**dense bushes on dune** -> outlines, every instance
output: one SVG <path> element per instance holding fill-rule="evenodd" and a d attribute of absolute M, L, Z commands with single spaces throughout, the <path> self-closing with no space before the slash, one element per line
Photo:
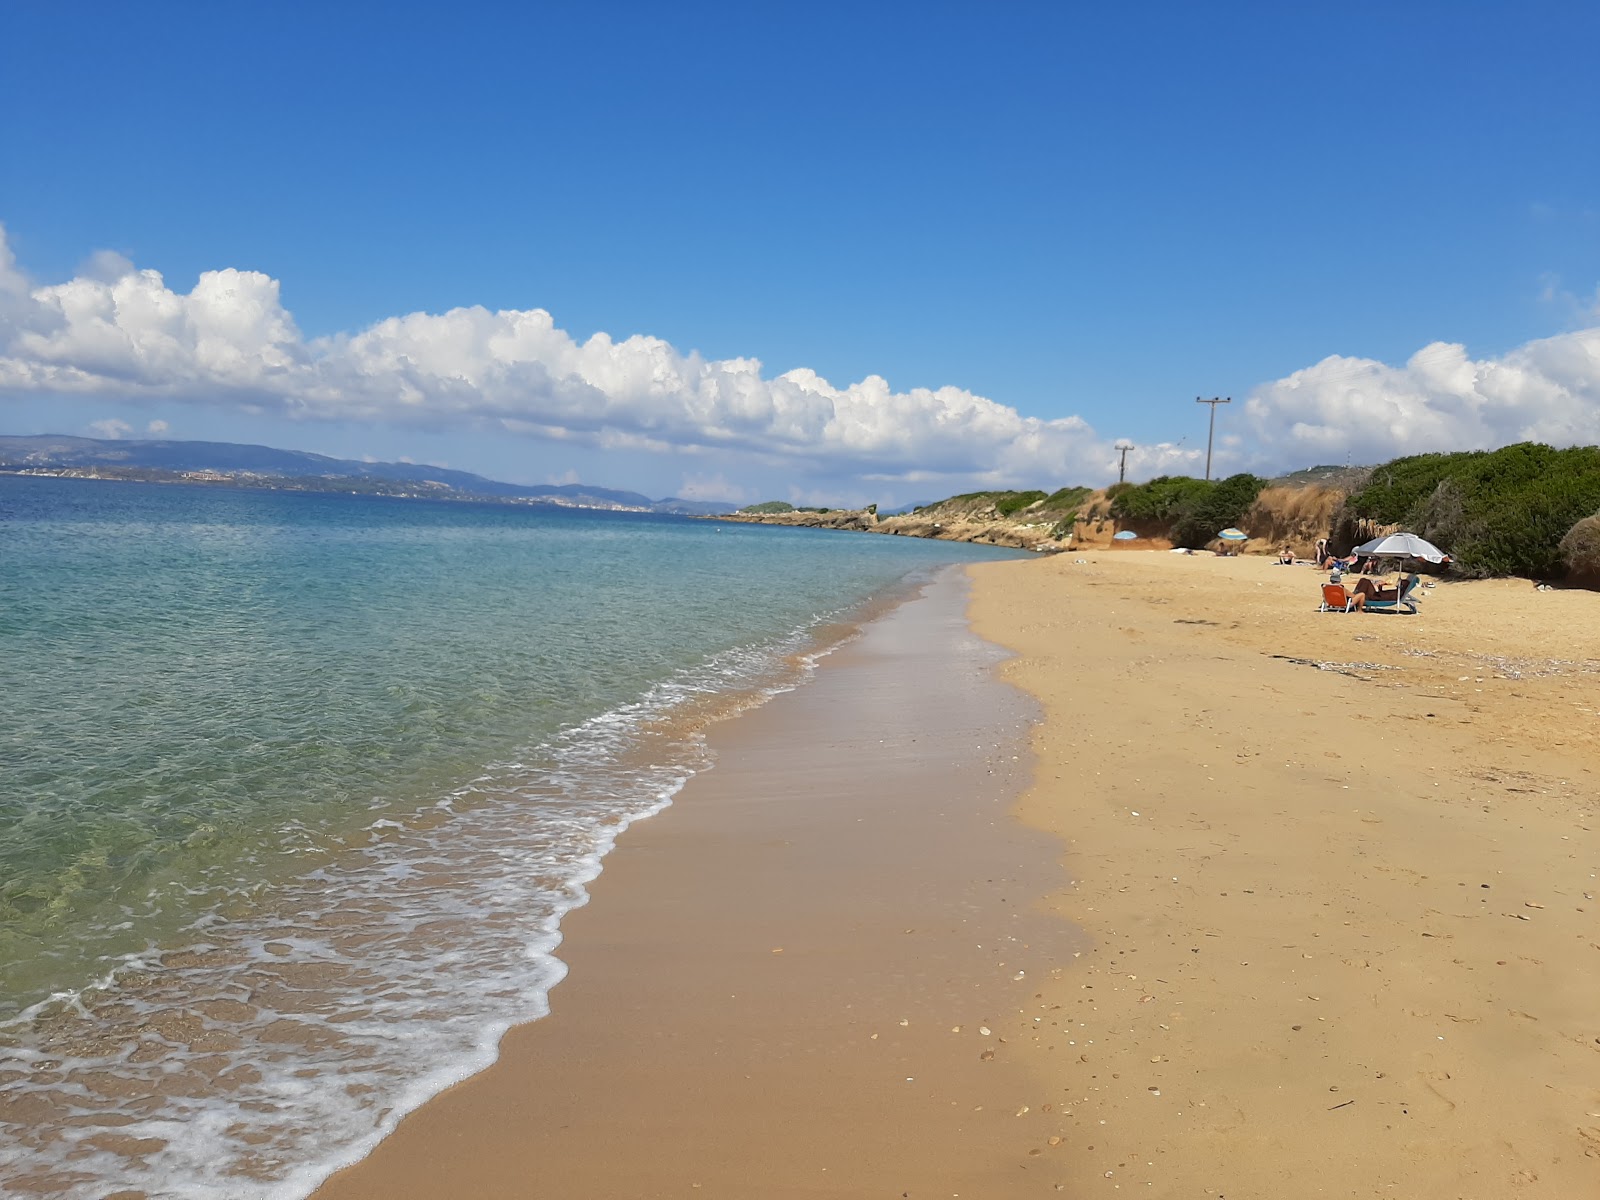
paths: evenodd
<path fill-rule="evenodd" d="M 1171 522 L 1170 539 L 1176 547 L 1200 547 L 1213 540 L 1220 530 L 1239 523 L 1267 482 L 1246 472 L 1218 481 L 1209 481 L 1180 476 L 1162 476 L 1140 485 L 1130 485 L 1118 491 L 1111 503 L 1111 514 L 1123 520 L 1158 520 Z"/>
<path fill-rule="evenodd" d="M 1568 569 L 1563 559 L 1563 538 L 1579 521 L 1600 511 L 1600 447 L 1553 448 L 1539 443 L 1519 443 L 1493 451 L 1407 456 L 1375 468 L 1366 486 L 1349 496 L 1345 506 L 1346 527 L 1363 520 L 1376 525 L 1403 526 L 1449 551 L 1460 574 L 1476 577 L 1517 575 L 1533 578 L 1559 577 Z"/>
<path fill-rule="evenodd" d="M 1126 484 L 1107 490 L 1112 499 L 1111 512 L 1115 517 L 1128 520 L 1175 520 L 1195 501 L 1214 486 L 1207 481 L 1185 476 L 1159 476 L 1141 484 Z"/>

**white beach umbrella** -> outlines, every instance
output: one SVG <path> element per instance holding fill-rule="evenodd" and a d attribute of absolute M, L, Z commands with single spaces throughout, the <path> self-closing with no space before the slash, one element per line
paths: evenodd
<path fill-rule="evenodd" d="M 1356 547 L 1352 553 L 1360 556 L 1414 558 L 1434 563 L 1443 563 L 1449 561 L 1449 556 L 1429 542 L 1414 534 L 1401 532 L 1378 538 Z"/>

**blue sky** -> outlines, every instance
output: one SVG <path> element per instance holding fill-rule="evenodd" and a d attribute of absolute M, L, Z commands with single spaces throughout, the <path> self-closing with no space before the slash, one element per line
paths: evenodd
<path fill-rule="evenodd" d="M 1600 280 L 1600 101 L 1593 81 L 1600 8 L 1579 4 L 1013 5 L 10 5 L 0 19 L 0 110 L 9 114 L 0 161 L 0 218 L 27 291 L 154 269 L 172 296 L 188 297 L 203 273 L 232 269 L 269 278 L 297 330 L 283 353 L 316 359 L 316 379 L 281 385 L 145 354 L 109 366 L 58 294 L 0 322 L 0 429 L 85 433 L 93 421 L 351 454 L 405 455 L 502 476 L 762 496 L 926 499 L 970 482 L 1104 482 L 1111 441 L 1132 438 L 1140 471 L 1189 469 L 1205 423 L 1195 395 L 1234 395 L 1218 465 L 1268 470 L 1399 449 L 1448 449 L 1532 436 L 1589 442 L 1600 379 L 1595 292 Z M 449 381 L 485 377 L 475 366 L 436 365 L 420 399 L 397 401 L 391 360 L 352 367 L 311 344 L 401 316 L 478 305 L 492 312 L 543 309 L 577 346 L 596 333 L 660 339 L 677 383 L 606 382 L 597 360 L 517 370 L 464 401 Z M 759 359 L 763 381 L 801 367 L 826 380 L 707 417 L 729 385 L 682 380 L 691 351 L 708 361 Z M 406 337 L 491 339 L 492 333 L 427 329 Z M 566 379 L 580 389 L 552 406 L 537 398 Z M 16 331 L 55 322 L 47 350 Z M 880 375 L 891 393 L 835 393 Z"/>

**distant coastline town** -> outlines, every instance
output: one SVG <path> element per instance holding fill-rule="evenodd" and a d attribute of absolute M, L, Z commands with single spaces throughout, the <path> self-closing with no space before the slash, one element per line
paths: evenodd
<path fill-rule="evenodd" d="M 366 462 L 247 444 L 164 440 L 119 440 L 50 435 L 0 437 L 0 474 L 252 488 L 262 490 L 371 495 L 405 499 L 447 500 L 691 515 L 716 515 L 735 506 L 669 497 L 658 501 L 639 493 L 582 485 L 516 485 L 493 480 L 468 472 L 414 463 Z"/>

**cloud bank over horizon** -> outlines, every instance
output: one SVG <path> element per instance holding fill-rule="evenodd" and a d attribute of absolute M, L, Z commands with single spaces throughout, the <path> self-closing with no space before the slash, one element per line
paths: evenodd
<path fill-rule="evenodd" d="M 0 226 L 0 396 L 150 403 L 175 401 L 308 421 L 375 423 L 427 431 L 503 433 L 602 450 L 681 456 L 708 478 L 727 461 L 757 462 L 765 473 L 790 478 L 792 492 L 851 483 L 864 492 L 889 483 L 935 490 L 944 482 L 992 486 L 1105 481 L 1116 469 L 1114 442 L 1077 416 L 1043 420 L 958 387 L 895 389 L 876 374 L 841 388 L 803 367 L 769 377 L 755 358 L 711 360 L 650 336 L 573 338 L 543 309 L 490 311 L 480 306 L 392 317 L 357 332 L 307 339 L 282 304 L 279 281 L 259 272 L 223 269 L 204 272 L 189 293 L 174 292 L 160 274 L 103 251 L 64 284 L 36 285 L 19 270 Z M 1219 467 L 1273 470 L 1338 460 L 1374 461 L 1409 452 L 1484 448 L 1530 438 L 1564 444 L 1600 438 L 1600 328 L 1530 342 L 1494 359 L 1473 361 L 1460 345 L 1424 347 L 1402 367 L 1336 355 L 1250 392 L 1232 434 L 1219 444 Z M 1170 444 L 1138 447 L 1128 458 L 1133 477 L 1198 470 L 1204 450 Z"/>
<path fill-rule="evenodd" d="M 1560 446 L 1600 442 L 1600 328 L 1587 328 L 1529 342 L 1495 358 L 1473 360 L 1461 344 L 1435 342 L 1416 352 L 1402 367 L 1392 367 L 1374 359 L 1334 355 L 1282 379 L 1257 387 L 1246 400 L 1245 414 L 1263 455 L 1272 458 L 1323 462 L 1348 455 L 1352 461 L 1370 463 L 1409 453 L 1493 448 L 1521 441 L 1538 441 Z"/>

